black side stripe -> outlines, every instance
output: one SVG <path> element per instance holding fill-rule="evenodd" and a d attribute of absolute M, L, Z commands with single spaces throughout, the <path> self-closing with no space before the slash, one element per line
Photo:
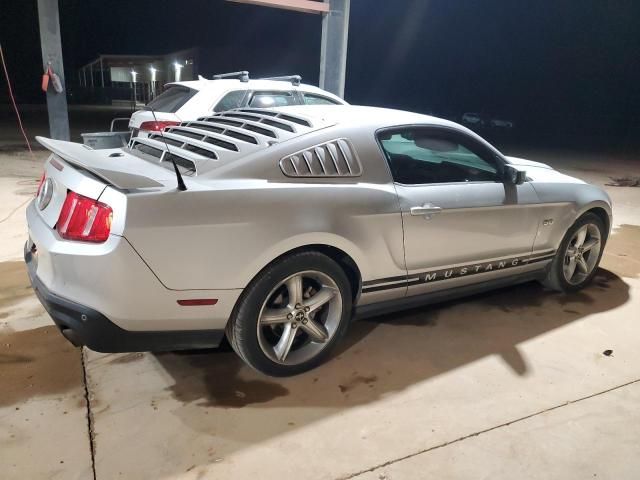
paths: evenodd
<path fill-rule="evenodd" d="M 426 283 L 430 283 L 484 273 L 527 265 L 550 260 L 555 256 L 555 251 L 546 251 L 524 256 L 520 256 L 487 262 L 477 263 L 449 268 L 435 270 L 403 276 L 391 277 L 375 280 L 363 282 L 363 286 L 362 293 L 370 293 L 385 290 L 402 288 Z"/>

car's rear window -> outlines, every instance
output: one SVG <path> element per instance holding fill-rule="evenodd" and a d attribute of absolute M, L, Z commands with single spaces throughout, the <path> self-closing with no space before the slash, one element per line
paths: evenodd
<path fill-rule="evenodd" d="M 180 108 L 191 98 L 197 93 L 197 90 L 182 86 L 170 86 L 167 90 L 150 102 L 149 102 L 148 106 L 159 112 L 175 113 Z"/>

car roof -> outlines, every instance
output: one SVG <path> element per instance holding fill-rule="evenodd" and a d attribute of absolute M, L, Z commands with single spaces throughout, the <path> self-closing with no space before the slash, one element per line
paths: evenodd
<path fill-rule="evenodd" d="M 346 103 L 343 99 L 327 91 L 312 85 L 302 83 L 297 86 L 288 81 L 266 80 L 250 80 L 247 82 L 242 82 L 237 79 L 221 79 L 213 80 L 204 79 L 200 80 L 175 82 L 168 83 L 167 86 L 178 85 L 205 92 L 216 91 L 251 90 L 255 89 L 277 91 L 291 91 L 299 90 L 331 98 L 340 102 Z"/>

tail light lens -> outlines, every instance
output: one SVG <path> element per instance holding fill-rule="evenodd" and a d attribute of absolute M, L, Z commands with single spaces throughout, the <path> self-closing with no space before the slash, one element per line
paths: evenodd
<path fill-rule="evenodd" d="M 46 178 L 46 173 L 45 175 L 44 171 L 40 179 L 37 190 L 35 196 L 38 197 L 41 191 L 43 185 Z"/>
<path fill-rule="evenodd" d="M 151 131 L 158 132 L 169 126 L 174 126 L 180 123 L 176 121 L 149 121 L 147 122 L 143 122 L 140 126 L 140 130 Z"/>
<path fill-rule="evenodd" d="M 107 240 L 110 232 L 112 217 L 112 209 L 107 205 L 92 199 L 85 197 L 74 192 L 69 192 L 66 198 L 56 225 L 56 229 L 62 238 L 72 240 L 101 243 Z"/>

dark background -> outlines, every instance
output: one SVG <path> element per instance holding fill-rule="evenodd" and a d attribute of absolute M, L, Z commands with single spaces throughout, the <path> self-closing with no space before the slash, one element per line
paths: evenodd
<path fill-rule="evenodd" d="M 636 143 L 640 133 L 640 0 L 588 0 L 524 2 L 488 0 L 352 0 L 346 91 L 345 97 L 350 103 L 389 106 L 458 119 L 466 111 L 513 120 L 517 126 L 511 134 L 544 141 L 625 145 Z M 307 83 L 317 84 L 321 28 L 321 17 L 214 0 L 148 1 L 60 0 L 62 39 L 67 81 L 71 88 L 77 80 L 76 68 L 102 54 L 160 54 L 195 46 L 201 49 L 199 72 L 206 76 L 219 72 L 249 69 L 253 77 L 299 72 Z M 19 103 L 45 102 L 39 87 L 42 71 L 36 5 L 36 0 L 2 0 L 0 37 Z M 5 78 L 1 79 L 0 103 L 7 103 Z"/>

